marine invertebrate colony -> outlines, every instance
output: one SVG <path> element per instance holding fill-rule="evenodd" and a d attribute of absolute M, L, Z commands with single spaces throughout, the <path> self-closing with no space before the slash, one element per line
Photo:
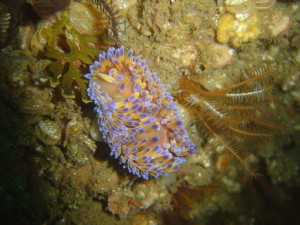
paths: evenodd
<path fill-rule="evenodd" d="M 216 32 L 217 36 L 217 41 L 223 44 L 228 43 L 235 47 L 240 47 L 244 43 L 250 42 L 261 39 L 279 37 L 288 31 L 292 23 L 291 16 L 283 14 L 283 11 L 276 9 L 271 9 L 276 0 L 217 0 L 221 11 L 224 11 L 219 20 Z"/>
<path fill-rule="evenodd" d="M 261 34 L 260 25 L 261 22 L 259 17 L 257 13 L 253 12 L 251 15 L 251 19 L 245 19 L 241 20 L 237 19 L 234 15 L 230 13 L 226 13 L 221 16 L 218 23 L 217 32 L 217 41 L 223 44 L 228 43 L 230 40 L 231 44 L 235 47 L 240 47 L 241 43 L 245 43 L 257 39 L 258 35 Z"/>
<path fill-rule="evenodd" d="M 99 54 L 99 60 L 94 62 L 90 67 L 90 72 L 84 76 L 90 80 L 88 91 L 88 95 L 94 102 L 96 106 L 99 128 L 111 149 L 111 155 L 120 158 L 120 162 L 132 173 L 145 179 L 149 179 L 149 176 L 157 177 L 179 169 L 181 163 L 185 161 L 184 157 L 195 152 L 194 145 L 190 140 L 185 129 L 183 127 L 181 118 L 172 96 L 165 90 L 156 74 L 150 72 L 145 60 L 142 60 L 140 56 L 133 56 L 132 48 L 125 55 L 123 45 L 119 49 L 111 48 L 106 52 Z"/>

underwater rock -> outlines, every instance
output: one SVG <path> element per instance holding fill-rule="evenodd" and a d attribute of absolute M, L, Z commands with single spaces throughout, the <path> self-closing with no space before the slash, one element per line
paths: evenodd
<path fill-rule="evenodd" d="M 70 4 L 70 0 L 26 0 L 32 7 L 37 14 L 42 18 L 45 19 L 59 11 L 64 10 Z"/>
<path fill-rule="evenodd" d="M 220 68 L 231 63 L 233 56 L 234 50 L 230 48 L 226 45 L 212 42 L 208 42 L 207 44 L 202 47 L 200 47 L 200 57 L 203 62 L 205 66 L 213 68 Z"/>

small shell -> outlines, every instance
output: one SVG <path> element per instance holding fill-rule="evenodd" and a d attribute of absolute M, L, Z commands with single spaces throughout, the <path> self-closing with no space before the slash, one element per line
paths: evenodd
<path fill-rule="evenodd" d="M 59 143 L 61 136 L 61 131 L 57 123 L 54 122 L 50 120 L 41 120 L 35 127 L 35 132 L 38 138 L 44 143 L 48 145 L 54 145 Z"/>
<path fill-rule="evenodd" d="M 228 12 L 235 14 L 243 14 L 250 13 L 255 7 L 255 0 L 226 0 L 225 3 L 225 7 Z"/>
<path fill-rule="evenodd" d="M 290 16 L 289 15 L 285 15 L 280 11 L 275 11 L 272 16 L 271 19 L 271 24 L 269 27 L 270 32 L 273 37 L 279 37 L 283 35 L 288 31 L 292 24 L 292 21 Z"/>
<path fill-rule="evenodd" d="M 90 132 L 90 136 L 91 136 L 93 140 L 98 141 L 104 141 L 103 137 L 103 133 L 100 131 L 99 130 L 97 118 L 95 118 L 92 123 Z"/>
<path fill-rule="evenodd" d="M 269 9 L 272 5 L 273 7 L 273 4 L 277 1 L 275 0 L 256 0 L 256 3 L 255 8 L 259 10 L 264 10 Z"/>

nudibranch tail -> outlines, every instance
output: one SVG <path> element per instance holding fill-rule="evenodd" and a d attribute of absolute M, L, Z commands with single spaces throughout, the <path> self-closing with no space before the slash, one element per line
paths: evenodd
<path fill-rule="evenodd" d="M 120 163 L 132 173 L 145 179 L 152 177 L 165 176 L 170 172 L 178 170 L 187 155 L 197 153 L 194 149 L 194 145 L 190 140 L 186 131 L 183 126 L 182 120 L 173 98 L 164 88 L 156 74 L 149 71 L 146 61 L 139 56 L 134 56 L 132 48 L 125 54 L 123 45 L 119 48 L 109 48 L 107 52 L 99 53 L 99 60 L 90 65 L 90 72 L 84 76 L 90 80 L 88 91 L 89 97 L 93 100 L 96 105 L 96 109 L 98 119 L 99 129 L 102 133 L 104 138 L 111 148 L 111 155 L 120 158 Z"/>

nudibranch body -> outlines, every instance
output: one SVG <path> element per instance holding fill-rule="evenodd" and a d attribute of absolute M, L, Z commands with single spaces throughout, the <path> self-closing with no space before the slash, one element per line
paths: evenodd
<path fill-rule="evenodd" d="M 194 144 L 191 142 L 183 125 L 180 115 L 172 96 L 167 92 L 155 73 L 150 72 L 145 60 L 142 60 L 140 56 L 133 56 L 132 48 L 125 54 L 122 46 L 119 48 L 109 48 L 107 52 L 99 53 L 99 60 L 90 65 L 90 72 L 84 76 L 89 79 L 88 95 L 93 100 L 96 105 L 96 109 L 98 119 L 99 129 L 102 133 L 104 138 L 111 148 L 111 155 L 120 158 L 120 163 L 132 173 L 145 179 L 152 177 L 165 176 L 170 172 L 178 170 L 187 155 L 195 153 Z"/>

